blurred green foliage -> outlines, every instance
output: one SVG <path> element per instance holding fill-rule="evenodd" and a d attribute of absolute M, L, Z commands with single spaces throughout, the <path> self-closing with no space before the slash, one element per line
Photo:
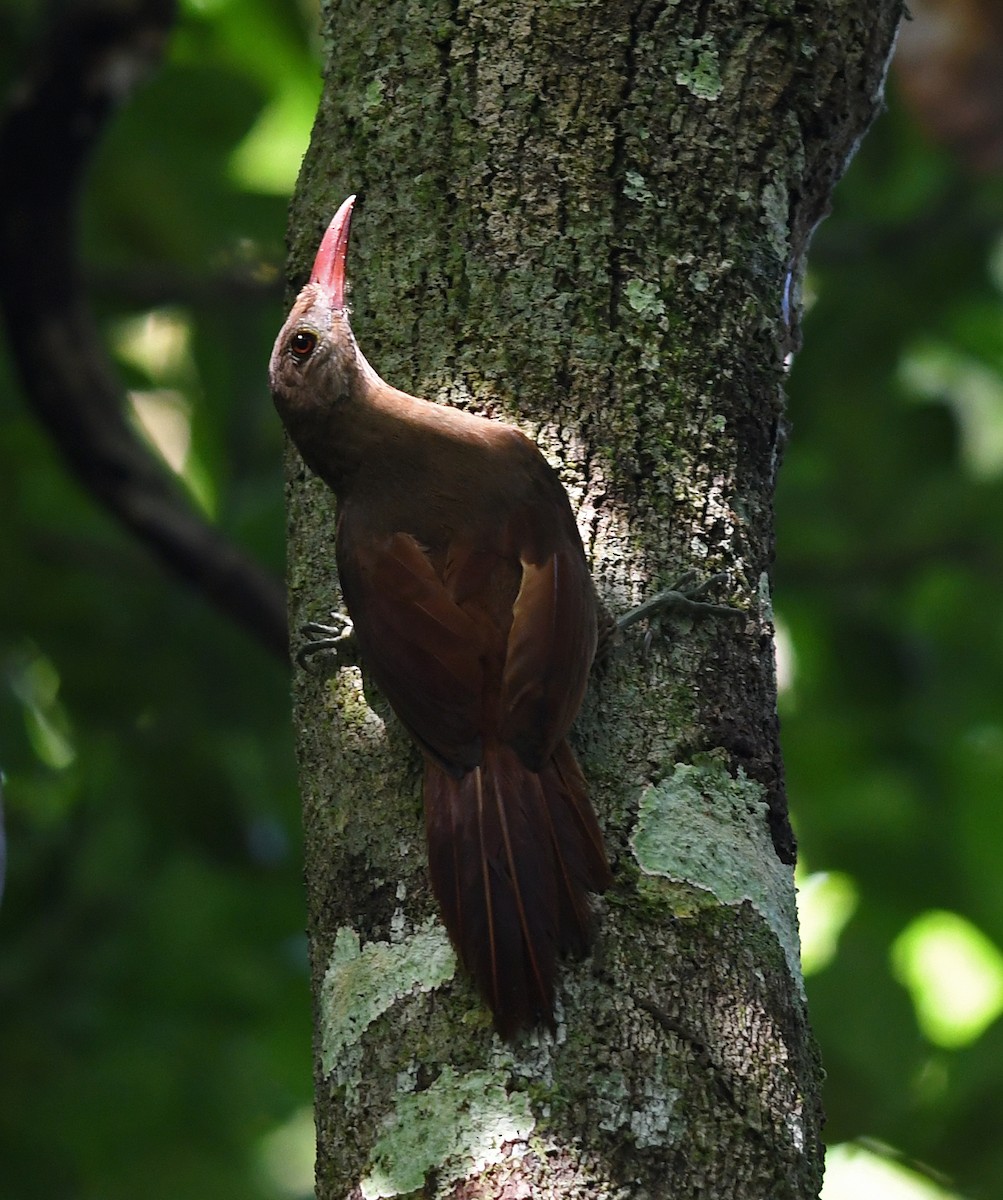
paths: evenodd
<path fill-rule="evenodd" d="M 0 1192 L 11 1200 L 272 1197 L 282 1194 L 262 1157 L 269 1135 L 311 1103 L 311 1037 L 300 829 L 285 668 L 163 573 L 69 478 L 24 405 L 6 357 L 0 359 L 0 558 L 0 762 L 4 775 L 10 874 L 0 916 Z M 84 253 L 102 326 L 128 383 L 163 415 L 174 408 L 192 492 L 227 533 L 280 576 L 283 568 L 282 434 L 266 390 L 266 357 L 283 309 L 281 273 L 287 201 L 321 85 L 308 14 L 278 0 L 194 2 L 184 11 L 165 66 L 116 117 L 91 172 L 83 218 Z M 21 68 L 41 17 L 23 10 L 0 15 L 0 65 L 8 83 Z M 285 176 L 262 170 L 277 128 Z M 292 94 L 293 121 L 280 119 Z"/>
<path fill-rule="evenodd" d="M 1003 693 L 1003 392 L 1003 179 L 971 179 L 947 154 L 927 144 L 895 101 L 868 136 L 813 244 L 809 284 L 814 297 L 789 389 L 791 434 L 779 488 L 776 605 L 793 649 L 789 683 L 780 700 L 790 796 L 806 870 L 844 872 L 857 898 L 830 963 L 807 979 L 810 1007 L 826 1065 L 827 1140 L 874 1137 L 945 1173 L 963 1193 L 988 1198 L 1003 1195 L 1003 1144 L 998 1135 L 1003 1109 L 1003 1023 L 992 1001 L 1003 939 Z M 952 944 L 986 954 L 988 1017 L 950 1049 L 935 1041 L 921 1014 L 955 960 L 926 956 L 928 979 L 917 979 L 902 960 L 910 937 L 934 910 L 954 914 L 971 928 Z"/>
<path fill-rule="evenodd" d="M 999 1097 L 1003 1094 L 1003 1025 L 995 1012 L 941 1035 L 922 973 L 956 961 L 911 952 L 922 929 L 960 930 L 993 972 L 1003 938 L 1003 605 L 1003 185 L 968 178 L 894 107 L 867 139 L 814 246 L 804 344 L 790 382 L 792 432 L 780 486 L 777 610 L 787 639 L 782 710 L 791 799 L 813 900 L 829 923 L 810 959 L 809 997 L 826 1064 L 830 1139 L 876 1138 L 944 1172 L 973 1197 L 1003 1195 Z M 310 1038 L 299 827 L 284 669 L 173 582 L 76 488 L 22 404 L 5 358 L 0 360 L 0 555 L 0 764 L 5 774 L 10 877 L 0 917 L 0 1148 L 4 1194 L 14 1200 L 297 1196 L 308 1189 L 289 1169 L 290 1143 L 309 1140 Z M 281 434 L 265 390 L 264 363 L 282 312 L 280 273 L 286 202 L 320 84 L 313 14 L 288 0 L 188 0 L 166 66 L 119 115 L 93 167 L 84 216 L 85 255 L 104 329 L 142 414 L 172 435 L 193 497 L 220 526 L 278 574 L 282 568 Z M 36 32 L 36 12 L 23 4 L 0 14 L 0 71 L 13 79 Z"/>

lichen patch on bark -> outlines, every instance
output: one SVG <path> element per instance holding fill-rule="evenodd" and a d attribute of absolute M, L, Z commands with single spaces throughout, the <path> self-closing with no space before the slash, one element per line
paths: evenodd
<path fill-rule="evenodd" d="M 689 884 L 711 893 L 723 904 L 736 905 L 748 902 L 761 916 L 780 942 L 793 980 L 804 998 L 792 867 L 780 861 L 774 851 L 767 822 L 768 808 L 762 786 L 746 777 L 741 769 L 734 778 L 714 755 L 701 755 L 692 763 L 677 763 L 668 778 L 643 790 L 631 846 L 643 874 Z"/>
<path fill-rule="evenodd" d="M 358 933 L 346 926 L 338 930 L 321 991 L 321 1062 L 324 1073 L 339 1076 L 337 1082 L 346 1082 L 344 1052 L 356 1045 L 367 1028 L 400 998 L 415 989 L 429 991 L 452 978 L 456 968 L 455 955 L 444 929 L 438 921 L 430 919 L 411 935 L 398 942 L 372 941 L 362 948 Z"/>
<path fill-rule="evenodd" d="M 367 1175 L 360 1181 L 359 1190 L 364 1200 L 375 1200 L 417 1192 L 424 1187 L 428 1173 L 434 1170 L 439 1186 L 470 1176 L 528 1149 L 527 1141 L 536 1124 L 527 1094 L 507 1091 L 504 1075 L 482 1070 L 459 1074 L 447 1066 L 429 1087 L 402 1095 L 374 1147 Z"/>

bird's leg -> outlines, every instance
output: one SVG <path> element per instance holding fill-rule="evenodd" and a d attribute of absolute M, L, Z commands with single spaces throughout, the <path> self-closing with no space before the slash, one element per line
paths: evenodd
<path fill-rule="evenodd" d="M 727 579 L 725 573 L 719 573 L 695 585 L 695 573 L 689 570 L 668 588 L 657 593 L 616 620 L 617 629 L 622 633 L 641 620 L 664 617 L 671 613 L 682 613 L 692 615 L 708 615 L 727 616 L 744 615 L 743 610 L 730 606 L 708 602 L 702 599 L 708 590 Z"/>
<path fill-rule="evenodd" d="M 308 622 L 302 626 L 301 632 L 308 640 L 301 646 L 296 655 L 296 662 L 302 669 L 313 670 L 311 664 L 317 655 L 324 655 L 322 674 L 333 674 L 343 666 L 354 664 L 357 660 L 358 650 L 352 620 L 345 614 L 333 610 L 330 614 L 330 624 Z"/>
<path fill-rule="evenodd" d="M 640 621 L 648 621 L 648 626 L 644 638 L 642 655 L 647 657 L 656 634 L 667 619 L 680 616 L 709 616 L 740 617 L 746 615 L 743 610 L 735 607 L 706 601 L 702 598 L 712 587 L 726 580 L 725 573 L 719 573 L 697 584 L 695 572 L 689 570 L 672 584 L 618 618 L 607 617 L 606 627 L 600 631 L 600 653 L 608 652 L 614 640 Z"/>

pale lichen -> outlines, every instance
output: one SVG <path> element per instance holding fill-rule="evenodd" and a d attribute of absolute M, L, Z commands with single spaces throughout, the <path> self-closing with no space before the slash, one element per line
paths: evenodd
<path fill-rule="evenodd" d="M 775 178 L 765 184 L 761 193 L 761 203 L 764 223 L 767 233 L 768 241 L 779 261 L 786 263 L 790 256 L 790 201 L 789 192 L 785 182 L 779 178 Z"/>
<path fill-rule="evenodd" d="M 736 905 L 748 902 L 766 922 L 782 948 L 793 980 L 803 996 L 793 868 L 779 861 L 770 838 L 764 789 L 741 771 L 733 778 L 723 761 L 706 754 L 690 764 L 678 763 L 666 780 L 643 791 L 631 844 L 638 864 L 646 875 L 690 884 L 711 893 L 721 904 Z"/>
<path fill-rule="evenodd" d="M 456 968 L 455 954 L 441 925 L 431 918 L 411 935 L 396 943 L 373 941 L 362 947 L 357 933 L 349 927 L 339 928 L 321 990 L 321 1062 L 325 1074 L 335 1074 L 338 1082 L 347 1082 L 345 1052 L 356 1045 L 366 1029 L 400 998 L 413 990 L 429 991 L 450 979 Z"/>
<path fill-rule="evenodd" d="M 664 301 L 660 298 L 658 284 L 638 279 L 630 279 L 623 290 L 628 303 L 632 309 L 643 317 L 657 317 L 663 315 L 666 311 Z"/>
<path fill-rule="evenodd" d="M 637 171 L 627 170 L 624 176 L 624 196 L 640 203 L 647 203 L 655 199 L 643 176 Z"/>
<path fill-rule="evenodd" d="M 428 1173 L 434 1169 L 439 1186 L 475 1175 L 506 1157 L 523 1153 L 535 1123 L 528 1096 L 524 1092 L 506 1090 L 504 1075 L 482 1070 L 459 1074 L 447 1066 L 430 1086 L 401 1095 L 371 1153 L 367 1175 L 358 1184 L 364 1200 L 375 1200 L 417 1192 L 424 1187 Z"/>
<path fill-rule="evenodd" d="M 669 1064 L 662 1058 L 652 1076 L 631 1087 L 621 1073 L 611 1071 L 596 1081 L 594 1103 L 599 1114 L 598 1127 L 608 1132 L 629 1136 L 638 1148 L 659 1147 L 663 1149 L 677 1143 L 686 1124 L 675 1110 L 682 1094 L 679 1088 L 669 1084 Z"/>
<path fill-rule="evenodd" d="M 686 65 L 676 71 L 675 82 L 679 85 L 685 87 L 697 98 L 708 100 L 715 100 L 720 96 L 723 86 L 719 69 L 718 55 L 711 36 L 706 34 L 703 38 L 689 39 L 681 39 L 679 45 Z"/>

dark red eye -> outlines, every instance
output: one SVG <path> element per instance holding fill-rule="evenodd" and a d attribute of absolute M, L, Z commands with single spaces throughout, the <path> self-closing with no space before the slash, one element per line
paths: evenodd
<path fill-rule="evenodd" d="M 318 336 L 311 330 L 300 330 L 293 334 L 288 343 L 288 350 L 292 357 L 299 362 L 303 362 L 315 351 L 318 341 Z"/>

